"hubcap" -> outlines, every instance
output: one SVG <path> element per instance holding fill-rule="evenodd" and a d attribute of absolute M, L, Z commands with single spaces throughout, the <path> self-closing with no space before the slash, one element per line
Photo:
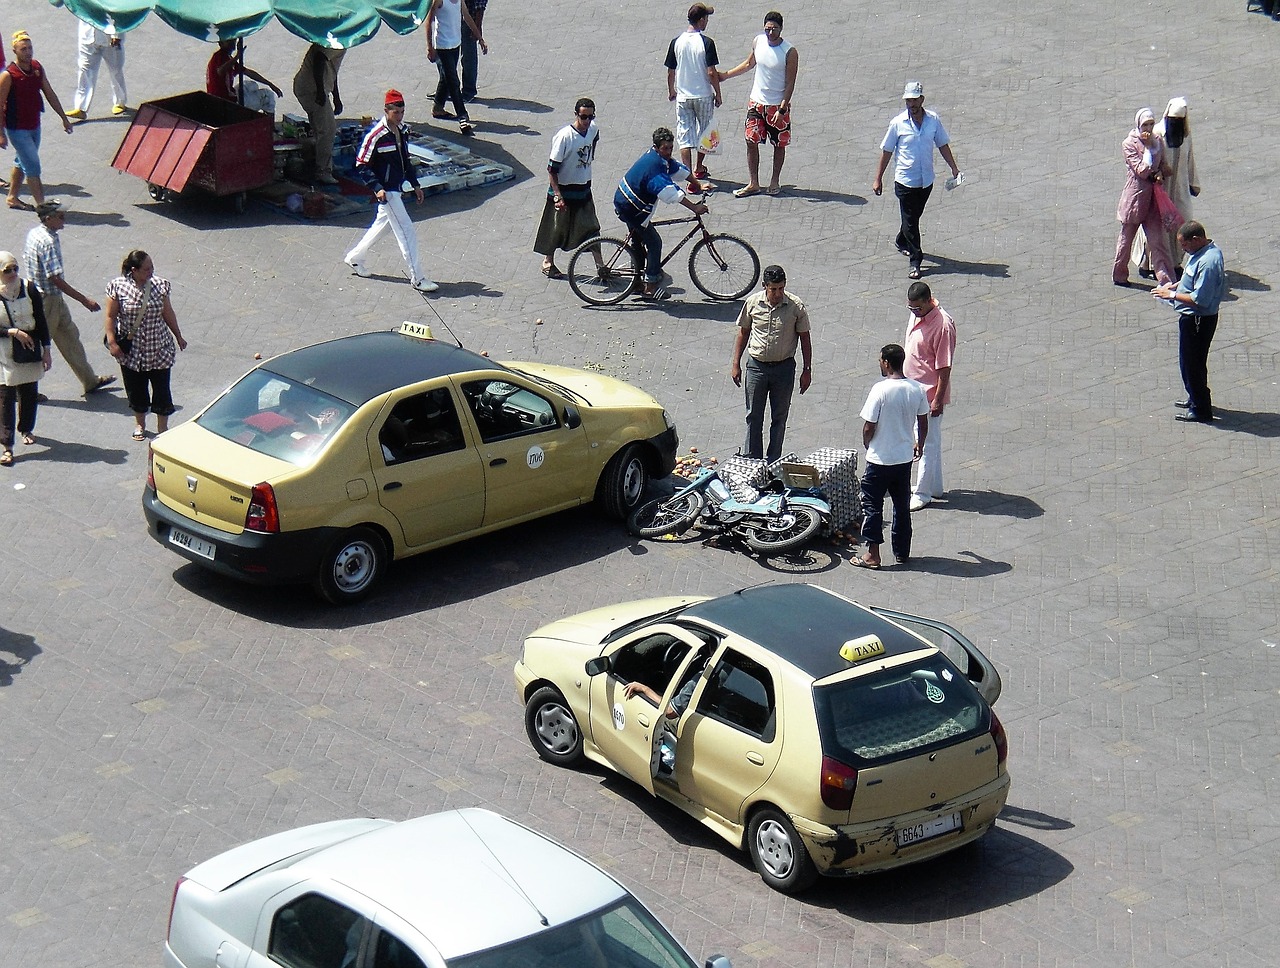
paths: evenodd
<path fill-rule="evenodd" d="M 335 584 L 344 592 L 358 591 L 372 578 L 374 563 L 374 552 L 365 542 L 355 542 L 342 549 L 335 559 L 334 576 Z"/>
<path fill-rule="evenodd" d="M 629 506 L 634 505 L 642 495 L 644 483 L 644 469 L 642 461 L 638 458 L 634 458 L 627 464 L 622 483 L 622 492 L 625 503 Z"/>
<path fill-rule="evenodd" d="M 546 704 L 538 710 L 535 717 L 535 731 L 546 749 L 553 753 L 561 755 L 571 752 L 577 744 L 577 728 L 571 714 L 561 706 L 554 704 Z"/>
<path fill-rule="evenodd" d="M 787 831 L 780 823 L 772 819 L 767 819 L 758 827 L 756 836 L 757 852 L 761 861 L 771 874 L 778 878 L 785 878 L 791 870 L 794 860 L 792 843 Z"/>

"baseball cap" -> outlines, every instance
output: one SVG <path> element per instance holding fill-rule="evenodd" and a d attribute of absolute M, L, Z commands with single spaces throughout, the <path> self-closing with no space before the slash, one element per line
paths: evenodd
<path fill-rule="evenodd" d="M 36 215 L 42 220 L 55 213 L 60 212 L 65 215 L 71 208 L 66 204 L 55 200 L 48 200 L 36 207 Z"/>
<path fill-rule="evenodd" d="M 405 99 L 402 93 L 395 89 L 390 89 L 386 91 L 384 102 L 384 106 L 394 104 L 405 104 Z"/>
<path fill-rule="evenodd" d="M 697 22 L 707 16 L 714 14 L 714 6 L 699 3 L 695 3 L 689 8 L 688 15 L 688 21 L 692 24 Z"/>
<path fill-rule="evenodd" d="M 905 86 L 902 99 L 909 99 L 922 98 L 924 95 L 924 89 L 922 83 L 918 81 L 908 81 Z"/>

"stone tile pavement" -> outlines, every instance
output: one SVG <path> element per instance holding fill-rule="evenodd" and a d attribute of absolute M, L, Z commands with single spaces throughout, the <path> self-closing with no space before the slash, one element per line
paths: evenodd
<path fill-rule="evenodd" d="M 1277 563 L 1277 298 L 1272 287 L 1277 207 L 1267 164 L 1278 148 L 1274 48 L 1280 28 L 1238 2 L 1155 8 L 1107 3 L 820 4 L 802 0 L 784 10 L 802 64 L 783 198 L 712 199 L 713 219 L 783 265 L 815 315 L 816 384 L 794 407 L 788 443 L 798 450 L 853 442 L 879 345 L 902 335 L 907 268 L 892 246 L 897 206 L 868 190 L 879 140 L 906 78 L 920 79 L 950 130 L 968 186 L 933 196 L 924 220 L 927 279 L 960 324 L 955 400 L 947 419 L 948 499 L 916 517 L 916 567 L 870 574 L 847 567 L 848 548 L 820 547 L 807 571 L 772 571 L 742 556 L 688 544 L 638 544 L 586 508 L 397 565 L 367 605 L 334 612 L 303 592 L 248 589 L 194 570 L 147 539 L 137 504 L 146 463 L 119 392 L 81 400 L 60 359 L 44 383 L 39 438 L 1 480 L 0 821 L 8 834 L 0 869 L 0 962 L 34 965 L 158 964 L 173 879 L 194 863 L 233 844 L 296 824 L 358 814 L 404 817 L 471 803 L 493 807 L 573 845 L 641 893 L 697 956 L 724 950 L 740 968 L 867 965 L 1248 968 L 1274 964 L 1277 944 Z M 618 779 L 545 767 L 526 745 L 509 674 L 524 635 L 546 619 L 615 600 L 686 591 L 716 594 L 768 579 L 810 579 L 867 601 L 924 611 L 962 627 L 1000 666 L 1014 783 L 1006 815 L 983 842 L 939 861 L 786 899 L 764 888 L 743 856 Z M 532 241 L 548 140 L 582 91 L 595 96 L 603 129 L 596 200 L 610 229 L 609 190 L 656 124 L 672 122 L 660 60 L 684 9 L 612 3 L 577 9 L 538 1 L 490 6 L 476 141 L 518 173 L 512 184 L 433 199 L 415 212 L 439 311 L 468 345 L 497 355 L 597 366 L 652 390 L 675 413 L 686 445 L 727 457 L 740 440 L 741 402 L 727 375 L 734 310 L 702 301 L 674 262 L 672 303 L 589 311 L 538 272 Z M 243 217 L 212 201 L 151 202 L 142 183 L 107 167 L 126 123 L 106 117 L 103 92 L 70 139 L 46 122 L 44 156 L 49 192 L 76 205 L 63 241 L 72 284 L 99 293 L 130 247 L 152 251 L 191 344 L 173 374 L 187 416 L 263 356 L 314 340 L 432 317 L 405 284 L 390 240 L 371 262 L 378 279 L 356 280 L 338 261 L 365 221 L 304 224 L 253 206 Z M 1233 284 L 1209 365 L 1221 418 L 1213 427 L 1175 425 L 1176 343 L 1172 316 L 1142 293 L 1108 283 L 1122 140 L 1137 107 L 1188 95 L 1203 192 L 1196 210 L 1224 250 Z M 410 96 L 410 120 L 423 125 L 434 80 L 419 38 L 384 34 L 348 55 L 342 78 L 349 113 L 373 113 L 392 83 Z M 198 87 L 208 49 L 151 19 L 126 41 L 132 103 Z M 69 102 L 74 72 L 74 24 L 42 0 L 6 0 L 0 29 L 29 28 L 55 87 Z M 303 44 L 276 26 L 249 40 L 249 62 L 287 90 Z M 740 113 L 747 82 L 726 83 L 725 152 L 709 165 L 724 190 L 743 183 Z M 727 65 L 741 58 L 765 8 L 724 5 L 710 25 Z M 32 216 L 1 210 L 0 247 L 19 250 Z M 95 317 L 75 315 L 104 370 Z"/>

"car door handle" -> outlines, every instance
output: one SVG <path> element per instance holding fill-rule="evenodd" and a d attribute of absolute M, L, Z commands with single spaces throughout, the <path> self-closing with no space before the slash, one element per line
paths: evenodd
<path fill-rule="evenodd" d="M 505 465 L 508 461 L 504 458 L 496 458 L 491 460 L 489 466 L 494 467 Z"/>
<path fill-rule="evenodd" d="M 765 762 L 764 757 L 754 751 L 746 752 L 746 759 L 755 766 L 763 766 Z"/>
<path fill-rule="evenodd" d="M 383 487 L 383 491 L 389 491 L 397 489 L 403 486 L 402 482 L 396 481 L 386 483 Z"/>
<path fill-rule="evenodd" d="M 642 714 L 637 716 L 637 720 L 642 728 L 648 729 L 650 725 L 650 719 L 645 715 Z"/>

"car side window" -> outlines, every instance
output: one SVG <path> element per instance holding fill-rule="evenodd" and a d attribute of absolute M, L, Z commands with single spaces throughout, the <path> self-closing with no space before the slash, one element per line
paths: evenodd
<path fill-rule="evenodd" d="M 355 968 L 364 936 L 371 923 L 359 914 L 324 896 L 315 893 L 302 896 L 279 910 L 273 919 L 268 950 L 272 960 L 289 968 Z"/>
<path fill-rule="evenodd" d="M 775 728 L 775 695 L 773 679 L 766 668 L 753 659 L 727 649 L 714 669 L 704 690 L 698 706 L 698 712 L 768 741 L 773 739 Z"/>
<path fill-rule="evenodd" d="M 462 389 L 483 441 L 487 443 L 559 427 L 560 423 L 555 407 L 550 401 L 528 389 L 497 379 L 476 380 L 463 385 Z"/>
<path fill-rule="evenodd" d="M 415 395 L 396 403 L 378 435 L 384 458 L 388 464 L 397 464 L 458 450 L 466 446 L 453 398 L 448 388 L 439 387 L 424 393 Z"/>
<path fill-rule="evenodd" d="M 372 968 L 425 968 L 423 962 L 408 946 L 393 935 L 381 930 L 376 943 Z"/>
<path fill-rule="evenodd" d="M 611 673 L 624 683 L 639 681 L 653 689 L 659 694 L 663 694 L 689 650 L 689 645 L 667 632 L 651 634 L 614 652 L 610 669 Z"/>

